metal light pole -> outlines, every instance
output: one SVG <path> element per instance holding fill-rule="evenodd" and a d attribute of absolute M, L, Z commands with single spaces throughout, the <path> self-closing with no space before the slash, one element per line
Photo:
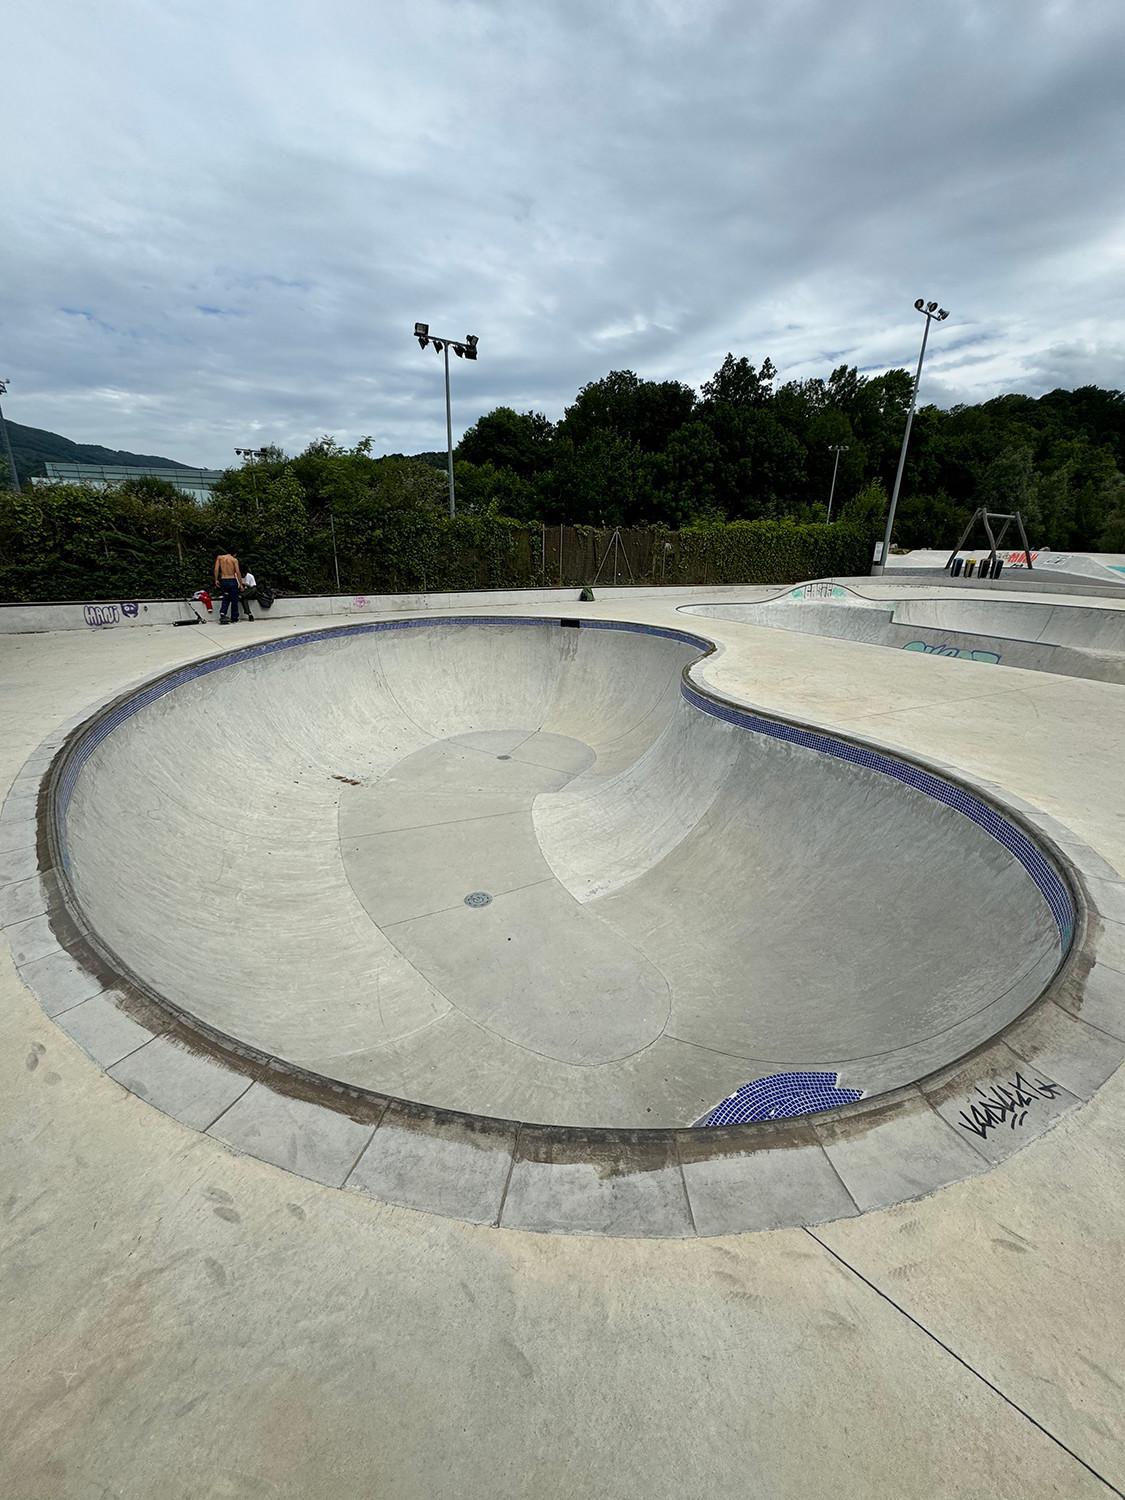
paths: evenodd
<path fill-rule="evenodd" d="M 254 466 L 255 459 L 261 460 L 266 456 L 267 450 L 263 448 L 254 449 L 242 447 L 236 447 L 234 451 L 239 456 L 243 458 L 245 464 L 251 472 L 252 490 L 255 501 L 256 512 L 260 513 L 260 505 L 258 496 Z"/>
<path fill-rule="evenodd" d="M 449 372 L 449 345 L 446 341 L 443 346 L 445 399 L 447 438 L 447 461 L 449 496 L 449 513 L 452 518 L 455 514 L 455 501 L 451 409 L 450 377 Z"/>
<path fill-rule="evenodd" d="M 893 524 L 897 506 L 922 369 L 931 321 L 944 321 L 949 313 L 932 301 L 928 303 L 920 298 L 914 302 L 915 309 L 925 314 L 925 323 L 918 364 L 912 390 L 911 401 L 906 424 L 879 560 L 872 565 L 872 574 L 884 573 L 889 556 Z"/>
<path fill-rule="evenodd" d="M 6 423 L 3 417 L 2 409 L 0 409 L 0 435 L 2 439 L 10 477 L 11 486 L 15 493 L 21 493 L 19 480 Z M 9 383 L 7 379 L 0 379 L 0 395 L 6 394 Z"/>
<path fill-rule="evenodd" d="M 457 355 L 475 361 L 477 357 L 478 336 L 469 334 L 463 342 L 430 336 L 428 324 L 417 322 L 414 326 L 414 335 L 424 350 L 431 342 L 436 352 L 444 354 L 445 400 L 446 409 L 449 510 L 450 517 L 454 516 L 456 512 L 454 479 L 449 360 L 449 351 L 451 347 Z"/>
<path fill-rule="evenodd" d="M 826 518 L 826 524 L 831 522 L 833 500 L 838 468 L 841 453 L 848 452 L 848 445 L 838 444 L 829 446 L 829 450 L 835 454 L 835 458 Z"/>

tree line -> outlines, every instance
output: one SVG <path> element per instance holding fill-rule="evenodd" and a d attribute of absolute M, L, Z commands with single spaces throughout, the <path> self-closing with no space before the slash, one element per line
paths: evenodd
<path fill-rule="evenodd" d="M 873 538 L 881 534 L 911 393 L 911 377 L 901 369 L 870 377 L 843 365 L 823 379 L 779 383 L 775 367 L 731 354 L 700 390 L 619 370 L 583 387 L 556 424 L 539 412 L 497 407 L 468 428 L 455 452 L 458 518 L 449 520 L 444 454 L 374 457 L 370 438 L 348 448 L 326 435 L 293 457 L 274 447 L 250 465 L 225 471 L 205 506 L 150 475 L 112 486 L 44 484 L 0 492 L 0 599 L 148 597 L 189 592 L 208 580 L 214 551 L 229 546 L 278 588 L 291 591 L 406 592 L 558 582 L 548 563 L 544 527 L 633 527 L 635 557 L 656 559 L 649 576 L 668 582 L 764 582 L 867 571 Z M 893 540 L 899 547 L 951 547 L 976 505 L 1023 512 L 1033 547 L 1125 552 L 1125 483 L 1122 454 L 1124 400 L 1121 393 L 1089 387 L 1032 398 L 1015 394 L 946 411 L 927 405 L 916 416 Z M 832 526 L 823 524 L 836 449 L 841 449 Z M 583 556 L 601 555 L 593 535 Z"/>
<path fill-rule="evenodd" d="M 673 528 L 702 522 L 765 519 L 824 520 L 837 455 L 836 514 L 869 525 L 887 509 L 910 400 L 913 377 L 899 368 L 870 378 L 843 364 L 822 378 L 781 382 L 769 358 L 758 365 L 731 353 L 698 393 L 678 381 L 648 381 L 625 369 L 584 386 L 556 424 L 537 412 L 498 407 L 469 427 L 456 450 L 458 486 L 471 504 L 487 496 L 514 518 L 614 525 L 658 522 Z M 1034 397 L 1007 395 L 976 405 L 924 406 L 915 418 L 895 526 L 894 544 L 906 548 L 951 546 L 977 506 L 1023 513 L 1032 545 L 1063 549 L 1125 551 L 1125 397 L 1091 386 Z"/>
<path fill-rule="evenodd" d="M 867 523 L 886 509 L 906 420 L 913 378 L 900 368 L 870 378 L 843 364 L 824 380 L 779 381 L 773 364 L 730 355 L 697 393 L 677 381 L 643 381 L 632 371 L 616 371 L 582 388 L 557 424 L 538 413 L 500 407 L 482 417 L 460 440 L 456 475 L 468 497 L 495 496 L 505 513 L 529 519 L 626 525 L 639 522 L 687 523 L 788 516 L 796 520 L 823 520 L 837 454 L 836 513 Z M 1033 544 L 1057 549 L 1125 551 L 1125 400 L 1120 393 L 1089 386 L 1035 398 L 1014 395 L 954 408 L 922 407 L 915 416 L 895 524 L 894 543 L 902 547 L 951 546 L 977 506 L 1022 511 Z"/>

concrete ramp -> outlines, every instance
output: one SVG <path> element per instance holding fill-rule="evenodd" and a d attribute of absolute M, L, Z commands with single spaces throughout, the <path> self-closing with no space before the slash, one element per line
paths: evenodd
<path fill-rule="evenodd" d="M 688 633 L 602 621 L 427 619 L 351 626 L 255 645 L 248 626 L 237 652 L 178 671 L 99 717 L 82 736 L 56 803 L 57 836 L 80 912 L 103 947 L 154 996 L 259 1054 L 352 1086 L 472 1114 L 562 1125 L 636 1128 L 693 1124 L 748 1084 L 794 1074 L 837 1078 L 845 1097 L 868 1096 L 917 1080 L 972 1049 L 1028 1008 L 1054 975 L 1070 939 L 1074 911 L 1060 874 L 1020 827 L 970 792 L 885 754 L 728 705 L 683 676 L 708 646 Z M 886 630 L 887 609 L 851 609 L 852 618 Z"/>

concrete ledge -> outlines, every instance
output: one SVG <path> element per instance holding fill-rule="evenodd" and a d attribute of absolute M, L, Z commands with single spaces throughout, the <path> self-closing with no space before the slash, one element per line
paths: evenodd
<path fill-rule="evenodd" d="M 678 1147 L 696 1232 L 703 1236 L 785 1227 L 791 1223 L 794 1202 L 801 1202 L 805 1222 L 811 1224 L 855 1215 L 857 1207 L 808 1120 L 796 1119 L 781 1127 L 759 1126 L 749 1138 L 745 1129 L 716 1129 L 679 1135 Z"/>
<path fill-rule="evenodd" d="M 314 1103 L 276 1093 L 254 1082 L 206 1132 L 236 1150 L 329 1186 L 342 1186 L 370 1139 L 374 1128 Z"/>
<path fill-rule="evenodd" d="M 532 606 L 578 602 L 583 591 L 581 587 L 559 587 L 389 594 L 293 595 L 278 596 L 270 611 L 258 610 L 261 619 L 286 619 L 348 616 L 360 617 L 381 613 L 412 613 L 497 606 Z M 194 614 L 213 625 L 218 620 L 218 599 L 210 615 L 200 603 L 173 599 L 132 600 L 120 599 L 77 602 L 0 604 L 0 635 L 76 630 L 134 629 L 190 621 Z M 603 600 L 650 598 L 689 598 L 698 595 L 698 585 L 618 586 L 597 584 L 597 596 Z M 716 586 L 715 596 L 745 594 L 747 585 Z"/>
<path fill-rule="evenodd" d="M 429 1112 L 398 1101 L 390 1101 L 367 1148 L 347 1180 L 347 1186 L 400 1205 L 479 1223 L 497 1223 L 511 1172 L 517 1126 L 499 1126 L 470 1119 L 435 1118 Z"/>
<path fill-rule="evenodd" d="M 685 1237 L 695 1233 L 673 1132 L 596 1133 L 560 1132 L 548 1127 L 525 1127 L 520 1134 L 500 1223 L 506 1227 L 539 1231 L 624 1236 L 651 1235 Z"/>

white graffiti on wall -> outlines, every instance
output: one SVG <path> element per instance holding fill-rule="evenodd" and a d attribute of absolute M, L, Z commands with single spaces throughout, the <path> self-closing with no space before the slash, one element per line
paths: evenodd
<path fill-rule="evenodd" d="M 141 609 L 140 604 L 134 601 L 124 601 L 119 605 L 112 603 L 90 604 L 84 605 L 84 617 L 86 625 L 92 628 L 101 628 L 117 625 L 123 619 L 138 619 Z"/>
<path fill-rule="evenodd" d="M 84 608 L 84 617 L 87 625 L 95 628 L 118 624 L 119 612 L 116 604 L 87 604 Z"/>

